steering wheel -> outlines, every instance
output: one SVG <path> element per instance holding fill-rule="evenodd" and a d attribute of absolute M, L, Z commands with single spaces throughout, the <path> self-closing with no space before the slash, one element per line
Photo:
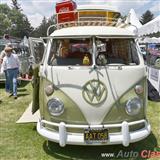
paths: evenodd
<path fill-rule="evenodd" d="M 105 54 L 103 53 L 99 53 L 96 59 L 96 64 L 101 66 L 105 66 L 107 63 L 107 59 Z"/>

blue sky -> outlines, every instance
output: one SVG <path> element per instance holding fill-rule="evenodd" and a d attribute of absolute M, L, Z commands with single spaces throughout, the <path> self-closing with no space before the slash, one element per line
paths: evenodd
<path fill-rule="evenodd" d="M 74 0 L 76 1 L 78 5 L 88 4 L 92 4 L 97 5 L 97 4 L 104 5 L 109 5 L 109 6 L 117 8 L 123 15 L 127 14 L 132 7 L 135 11 L 138 17 L 139 17 L 147 10 L 153 11 L 151 12 L 154 13 L 155 17 L 158 15 L 160 15 L 160 0 Z M 54 10 L 57 0 L 18 0 L 19 5 L 20 4 L 24 14 L 26 14 L 33 27 L 37 27 L 40 23 L 43 17 L 45 16 L 48 18 L 56 12 Z M 6 3 L 9 5 L 11 5 L 11 0 L 0 0 L 0 3 Z"/>

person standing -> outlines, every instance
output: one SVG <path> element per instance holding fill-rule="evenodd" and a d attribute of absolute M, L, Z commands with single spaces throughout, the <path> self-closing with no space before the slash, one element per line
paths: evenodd
<path fill-rule="evenodd" d="M 6 92 L 10 92 L 9 79 L 8 75 L 7 74 L 7 70 L 6 69 L 2 67 L 3 58 L 4 58 L 6 54 L 5 50 L 1 50 L 3 51 L 0 53 L 0 65 L 1 73 L 3 73 L 4 71 L 6 81 L 5 82 L 5 88 Z"/>
<path fill-rule="evenodd" d="M 4 49 L 6 53 L 6 55 L 3 60 L 2 67 L 5 69 L 3 70 L 7 70 L 7 74 L 9 78 L 9 82 L 11 95 L 13 95 L 16 100 L 17 98 L 17 78 L 19 70 L 19 65 L 20 65 L 18 57 L 15 53 L 14 55 L 13 48 L 11 47 L 5 47 L 5 49 Z"/>

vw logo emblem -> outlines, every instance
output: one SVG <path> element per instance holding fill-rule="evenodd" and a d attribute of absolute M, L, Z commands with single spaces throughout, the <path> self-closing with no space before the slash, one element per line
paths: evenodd
<path fill-rule="evenodd" d="M 101 81 L 97 80 L 92 80 L 88 82 L 83 86 L 83 88 L 82 95 L 86 102 L 92 105 L 97 105 L 104 102 L 106 100 L 107 96 L 108 92 L 107 94 L 107 89 L 106 87 Z"/>

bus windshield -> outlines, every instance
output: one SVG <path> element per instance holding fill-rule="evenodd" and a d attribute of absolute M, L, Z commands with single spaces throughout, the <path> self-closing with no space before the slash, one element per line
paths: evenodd
<path fill-rule="evenodd" d="M 70 65 L 77 66 L 90 66 L 94 63 L 92 61 L 94 58 L 95 64 L 95 65 L 100 66 L 111 65 L 109 64 L 117 65 L 121 64 L 126 65 L 137 65 L 139 64 L 139 60 L 135 42 L 131 39 L 127 39 L 99 38 L 94 39 L 96 40 L 90 39 L 85 38 L 83 39 L 56 39 L 52 40 L 49 57 L 48 64 L 52 66 L 66 66 Z"/>
<path fill-rule="evenodd" d="M 92 57 L 90 48 L 91 50 L 92 48 L 92 41 L 89 39 L 65 39 L 57 40 L 57 39 L 52 41 L 52 45 L 51 46 L 49 59 L 48 61 L 49 65 L 57 66 L 74 65 L 78 66 L 85 65 L 92 65 Z"/>
<path fill-rule="evenodd" d="M 96 55 L 96 64 L 99 65 L 115 64 L 115 65 L 118 64 L 129 65 L 133 64 L 137 65 L 139 64 L 139 60 L 138 56 L 135 42 L 131 39 L 110 39 L 106 38 L 100 39 L 97 38 L 95 43 L 96 43 L 97 52 Z"/>

